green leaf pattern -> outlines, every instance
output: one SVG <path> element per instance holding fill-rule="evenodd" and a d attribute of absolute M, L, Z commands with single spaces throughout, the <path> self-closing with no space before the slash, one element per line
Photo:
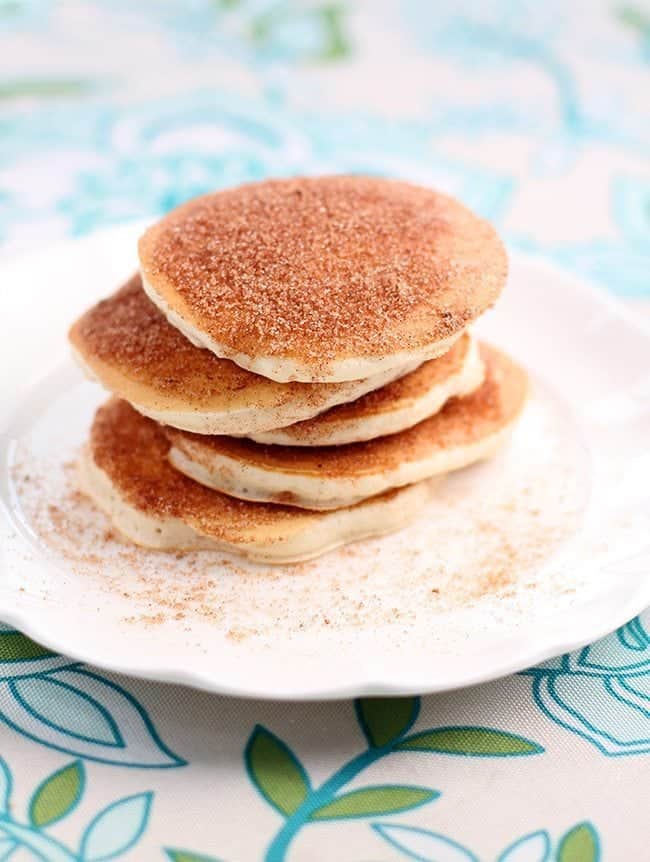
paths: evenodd
<path fill-rule="evenodd" d="M 61 80 L 39 79 L 21 80 L 23 79 L 0 83 L 0 101 L 4 101 L 24 99 L 49 99 L 80 96 L 92 88 L 90 82 L 66 79 Z"/>
<path fill-rule="evenodd" d="M 405 751 L 417 751 L 465 756 L 484 757 L 508 757 L 523 756 L 541 753 L 544 749 L 537 744 L 521 736 L 506 732 L 483 727 L 441 727 L 416 734 L 397 744 L 396 750 Z"/>
<path fill-rule="evenodd" d="M 365 698 L 356 702 L 357 717 L 366 738 L 372 747 L 382 747 L 400 738 L 413 724 L 417 716 L 419 705 L 418 699 L 413 697 L 404 698 Z"/>
<path fill-rule="evenodd" d="M 286 744 L 264 727 L 256 726 L 247 744 L 244 757 L 249 776 L 261 794 L 285 819 L 267 850 L 266 862 L 278 862 L 285 859 L 289 846 L 299 831 L 309 823 L 396 814 L 434 801 L 441 793 L 426 787 L 398 784 L 384 784 L 345 791 L 345 786 L 368 767 L 385 757 L 403 752 L 419 752 L 481 757 L 514 757 L 538 754 L 544 750 L 539 745 L 517 734 L 486 727 L 435 727 L 404 737 L 418 717 L 419 698 L 363 698 L 355 702 L 356 717 L 368 745 L 368 749 L 345 763 L 319 787 L 312 788 L 304 768 Z"/>
<path fill-rule="evenodd" d="M 48 826 L 65 817 L 77 804 L 83 792 L 84 776 L 84 771 L 82 763 L 77 761 L 52 774 L 37 788 L 31 800 L 29 808 L 29 819 L 33 826 L 38 827 Z"/>
<path fill-rule="evenodd" d="M 211 856 L 202 855 L 187 851 L 166 848 L 165 851 L 168 857 L 171 862 L 219 862 L 221 861 Z"/>
<path fill-rule="evenodd" d="M 440 793 L 421 787 L 394 785 L 385 785 L 355 790 L 338 797 L 314 811 L 311 816 L 311 820 L 331 820 L 393 814 L 420 806 L 435 799 Z"/>
<path fill-rule="evenodd" d="M 405 737 L 417 717 L 419 704 L 415 698 L 397 698 L 387 702 L 366 698 L 355 703 L 357 719 L 369 746 L 366 751 L 352 758 L 320 786 L 313 788 L 305 770 L 291 749 L 268 729 L 259 725 L 254 728 L 244 752 L 246 768 L 259 793 L 283 816 L 283 824 L 269 846 L 265 858 L 266 862 L 281 862 L 298 832 L 309 824 L 400 814 L 435 801 L 441 793 L 428 787 L 406 784 L 379 784 L 346 791 L 344 786 L 376 761 L 393 754 L 413 752 L 484 757 L 515 757 L 540 753 L 541 746 L 519 735 L 487 727 L 433 727 Z M 0 861 L 22 849 L 45 862 L 102 862 L 128 854 L 139 842 L 148 825 L 153 797 L 151 792 L 137 793 L 114 801 L 98 812 L 87 824 L 81 836 L 78 852 L 67 847 L 46 831 L 73 811 L 82 797 L 85 789 L 85 769 L 81 760 L 70 762 L 45 778 L 32 794 L 28 809 L 28 824 L 18 821 L 11 801 L 12 777 L 7 765 L 0 759 L 1 795 L 4 811 L 0 813 Z M 417 826 L 393 825 L 389 823 L 371 823 L 376 834 L 414 859 L 415 848 L 427 847 L 426 858 L 441 851 L 446 858 L 479 859 L 455 840 Z M 591 824 L 583 821 L 568 831 L 555 846 L 554 862 L 600 862 L 599 836 Z M 541 830 L 516 840 L 498 859 L 525 858 L 543 849 L 546 860 L 552 846 L 547 832 Z M 182 849 L 159 848 L 170 862 L 221 862 L 216 857 Z"/>
<path fill-rule="evenodd" d="M 560 843 L 557 854 L 557 862 L 598 862 L 600 855 L 598 837 L 591 823 L 580 823 L 565 834 Z"/>
<path fill-rule="evenodd" d="M 266 728 L 258 726 L 254 731 L 246 748 L 245 757 L 246 765 L 252 781 L 266 800 L 285 816 L 293 814 L 306 799 L 310 789 L 309 781 L 304 770 L 289 748 Z"/>
<path fill-rule="evenodd" d="M 51 656 L 52 653 L 29 638 L 20 632 L 13 630 L 0 630 L 0 662 L 8 662 L 31 661 L 35 659 Z"/>

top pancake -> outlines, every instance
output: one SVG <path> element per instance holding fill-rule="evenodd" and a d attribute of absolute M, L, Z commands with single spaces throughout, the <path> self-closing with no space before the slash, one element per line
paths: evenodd
<path fill-rule="evenodd" d="M 332 382 L 362 378 L 416 360 L 422 361 L 444 353 L 467 326 L 496 301 L 506 279 L 506 253 L 493 228 L 452 198 L 405 182 L 368 177 L 336 176 L 265 181 L 197 198 L 171 212 L 143 235 L 138 246 L 144 287 L 150 297 L 188 338 L 252 371 L 279 381 Z"/>
<path fill-rule="evenodd" d="M 352 400 L 393 379 L 396 373 L 386 372 L 369 379 L 333 384 L 278 383 L 243 369 L 234 363 L 193 345 L 174 327 L 142 291 L 140 275 L 136 275 L 114 294 L 93 306 L 73 324 L 69 336 L 75 354 L 82 366 L 110 390 L 131 403 L 143 414 L 171 426 L 203 434 L 247 434 L 265 431 L 309 418 L 335 405 Z"/>

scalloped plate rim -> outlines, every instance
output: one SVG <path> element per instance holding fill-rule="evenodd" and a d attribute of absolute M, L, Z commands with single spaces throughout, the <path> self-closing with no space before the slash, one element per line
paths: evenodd
<path fill-rule="evenodd" d="M 297 689 L 289 687 L 285 689 L 238 686 L 223 683 L 208 674 L 171 666 L 126 665 L 108 660 L 101 654 L 96 654 L 89 650 L 75 650 L 72 654 L 67 645 L 49 637 L 46 631 L 33 623 L 28 616 L 13 612 L 3 606 L 0 598 L 0 615 L 2 621 L 15 627 L 47 649 L 70 658 L 71 663 L 82 663 L 109 672 L 152 681 L 183 685 L 216 694 L 259 700 L 308 701 L 349 699 L 365 696 L 399 696 L 437 694 L 467 688 L 500 679 L 519 672 L 549 659 L 581 648 L 609 634 L 632 619 L 650 605 L 650 577 L 640 588 L 641 595 L 632 599 L 623 611 L 589 632 L 572 638 L 552 640 L 527 654 L 524 662 L 519 658 L 457 677 L 453 682 L 433 682 L 430 677 L 398 682 L 380 678 L 351 680 L 334 688 Z"/>

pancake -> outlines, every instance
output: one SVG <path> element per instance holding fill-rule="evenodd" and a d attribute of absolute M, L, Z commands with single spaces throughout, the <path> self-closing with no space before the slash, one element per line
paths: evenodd
<path fill-rule="evenodd" d="M 437 412 L 451 397 L 467 395 L 480 386 L 484 378 L 484 367 L 479 354 L 478 344 L 466 332 L 444 356 L 424 362 L 417 370 L 354 401 L 331 409 L 315 417 L 280 429 L 245 435 L 258 442 L 288 446 L 331 446 L 363 441 L 396 433 L 409 428 Z"/>
<path fill-rule="evenodd" d="M 393 369 L 368 379 L 335 384 L 278 383 L 243 369 L 234 363 L 192 345 L 149 300 L 141 288 L 141 279 L 137 274 L 111 297 L 96 304 L 72 326 L 69 335 L 75 357 L 87 373 L 120 397 L 128 401 L 141 413 L 169 425 L 202 434 L 249 434 L 283 426 L 311 417 L 335 405 L 355 399 L 413 368 Z"/>
<path fill-rule="evenodd" d="M 291 447 L 264 445 L 249 440 L 217 436 L 203 437 L 170 429 L 166 432 L 172 444 L 169 455 L 172 465 L 197 481 L 243 499 L 278 502 L 313 509 L 328 509 L 350 505 L 387 490 L 461 468 L 491 455 L 506 441 L 523 407 L 527 391 L 527 374 L 508 357 L 493 348 L 481 345 L 481 353 L 486 369 L 485 382 L 471 395 L 451 400 L 436 414 L 405 431 L 369 441 L 334 447 Z"/>
<path fill-rule="evenodd" d="M 389 369 L 443 355 L 470 323 L 495 303 L 505 283 L 507 265 L 506 252 L 493 228 L 454 199 L 435 191 L 396 180 L 355 176 L 333 176 L 263 181 L 200 197 L 179 207 L 145 232 L 138 245 L 144 290 L 189 340 L 247 369 L 277 381 L 336 382 L 365 378 Z"/>
<path fill-rule="evenodd" d="M 138 413 L 124 401 L 112 399 L 97 411 L 91 430 L 89 444 L 79 465 L 80 482 L 83 489 L 111 519 L 116 528 L 135 543 L 149 548 L 183 550 L 213 549 L 233 552 L 256 561 L 271 563 L 296 562 L 314 557 L 343 544 L 392 531 L 404 526 L 418 515 L 430 494 L 427 482 L 382 495 L 357 506 L 330 513 L 314 512 L 270 504 L 243 502 L 197 484 L 172 468 L 166 457 L 169 444 L 159 425 Z"/>

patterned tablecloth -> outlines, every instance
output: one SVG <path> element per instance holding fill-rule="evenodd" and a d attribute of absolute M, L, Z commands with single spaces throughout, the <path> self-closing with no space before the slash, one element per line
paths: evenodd
<path fill-rule="evenodd" d="M 492 0 L 488 2 L 233 0 L 88 1 L 0 0 L 0 254 L 14 253 L 130 218 L 151 216 L 205 190 L 271 174 L 336 171 L 379 172 L 412 178 L 449 190 L 495 222 L 513 248 L 536 250 L 625 298 L 650 298 L 650 5 L 638 2 Z M 642 616 L 590 647 L 505 680 L 446 696 L 304 705 L 245 702 L 113 676 L 53 655 L 6 626 L 0 634 L 0 859 L 98 862 L 102 860 L 322 860 L 344 862 L 500 860 L 504 862 L 640 862 L 650 859 L 650 615 Z"/>

